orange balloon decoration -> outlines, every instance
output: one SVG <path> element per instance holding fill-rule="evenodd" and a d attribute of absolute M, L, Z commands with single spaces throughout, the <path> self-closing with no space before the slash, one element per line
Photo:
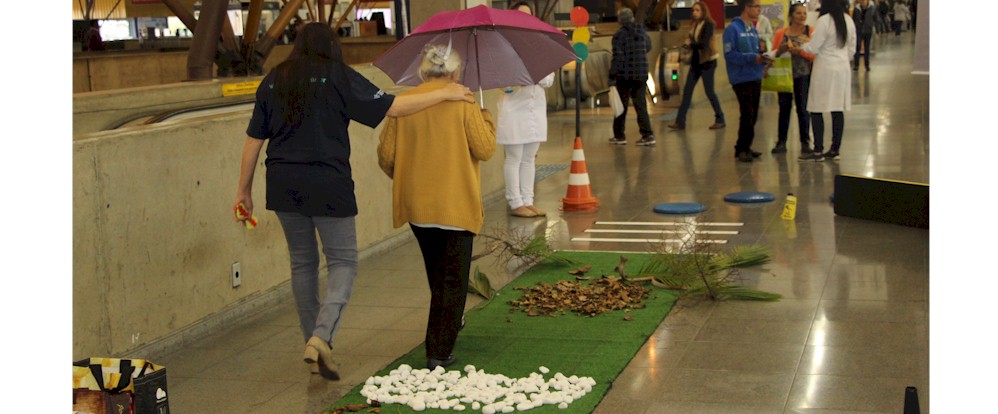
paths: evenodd
<path fill-rule="evenodd" d="M 584 7 L 580 6 L 575 6 L 570 12 L 570 19 L 575 26 L 582 26 L 586 25 L 589 21 L 589 13 Z"/>

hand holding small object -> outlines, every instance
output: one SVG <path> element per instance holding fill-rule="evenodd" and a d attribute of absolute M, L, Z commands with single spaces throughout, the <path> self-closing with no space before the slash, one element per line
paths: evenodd
<path fill-rule="evenodd" d="M 234 207 L 234 210 L 237 220 L 241 222 L 245 225 L 247 229 L 252 229 L 257 226 L 258 220 L 256 216 L 251 214 L 251 213 L 244 204 L 241 202 Z"/>

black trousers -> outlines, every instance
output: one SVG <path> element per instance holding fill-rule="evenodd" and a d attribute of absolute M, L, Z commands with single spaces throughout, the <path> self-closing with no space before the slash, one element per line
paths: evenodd
<path fill-rule="evenodd" d="M 732 85 L 738 101 L 740 113 L 738 137 L 735 147 L 735 154 L 751 151 L 751 147 L 755 136 L 754 130 L 758 115 L 758 111 L 761 95 L 761 80 L 741 83 Z"/>
<path fill-rule="evenodd" d="M 856 51 L 854 55 L 853 64 L 855 68 L 859 68 L 859 57 L 861 48 L 863 48 L 863 53 L 865 68 L 869 69 L 870 49 L 870 44 L 872 36 L 872 33 L 868 33 L 866 34 L 858 34 L 857 42 L 856 47 Z"/>
<path fill-rule="evenodd" d="M 840 147 L 844 129 L 844 112 L 831 112 L 832 124 L 832 139 L 830 151 L 838 151 Z M 822 113 L 811 113 L 811 121 L 813 129 L 814 141 L 814 148 L 815 152 L 822 152 L 823 148 L 823 143 L 824 125 Z"/>
<path fill-rule="evenodd" d="M 633 100 L 638 122 L 639 131 L 642 137 L 653 136 L 650 120 L 647 109 L 647 98 L 646 100 L 647 87 L 646 83 L 642 81 L 618 80 L 616 84 L 624 109 L 620 116 L 615 117 L 613 123 L 613 129 L 614 137 L 618 139 L 625 139 L 625 121 L 628 109 L 628 104 L 629 100 Z"/>
<path fill-rule="evenodd" d="M 427 358 L 446 359 L 452 356 L 466 302 L 474 233 L 462 230 L 458 231 L 410 225 L 421 249 L 431 294 L 431 303 L 425 339 Z"/>
<path fill-rule="evenodd" d="M 810 148 L 809 121 L 809 114 L 806 109 L 806 105 L 808 98 L 810 74 L 793 78 L 794 86 L 794 92 L 778 92 L 778 99 L 779 110 L 778 123 L 778 144 L 786 144 L 788 137 L 788 133 L 791 117 L 791 110 L 795 107 L 797 116 L 799 131 L 799 139 L 803 148 Z"/>

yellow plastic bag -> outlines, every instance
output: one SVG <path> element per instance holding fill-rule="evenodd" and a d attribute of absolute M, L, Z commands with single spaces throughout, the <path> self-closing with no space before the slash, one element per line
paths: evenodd
<path fill-rule="evenodd" d="M 790 57 L 781 57 L 775 59 L 771 67 L 768 69 L 767 74 L 762 81 L 762 90 L 776 92 L 793 92 L 793 74 L 792 61 Z"/>

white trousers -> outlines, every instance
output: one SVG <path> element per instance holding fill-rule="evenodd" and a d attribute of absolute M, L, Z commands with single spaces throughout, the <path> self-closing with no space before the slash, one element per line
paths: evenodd
<path fill-rule="evenodd" d="M 511 209 L 533 205 L 535 170 L 535 158 L 541 142 L 532 142 L 534 143 L 504 145 L 505 152 L 504 173 L 506 188 L 506 198 Z"/>

